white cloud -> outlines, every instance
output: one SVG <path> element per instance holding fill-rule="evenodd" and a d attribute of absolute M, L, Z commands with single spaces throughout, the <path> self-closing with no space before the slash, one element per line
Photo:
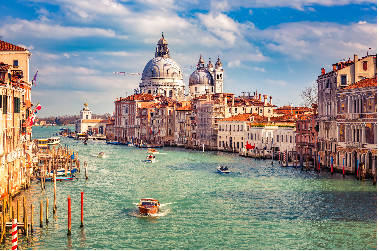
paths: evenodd
<path fill-rule="evenodd" d="M 286 86 L 287 84 L 287 82 L 283 80 L 276 80 L 266 79 L 264 82 L 269 84 L 272 85 Z"/>
<path fill-rule="evenodd" d="M 97 28 L 83 27 L 73 27 L 63 26 L 56 24 L 50 24 L 45 22 L 37 21 L 32 21 L 17 19 L 12 22 L 4 23 L 0 29 L 0 33 L 8 37 L 14 37 L 19 36 L 16 34 L 21 34 L 27 37 L 47 38 L 58 39 L 64 39 L 76 37 L 87 37 L 91 36 L 108 37 L 116 37 L 126 39 L 126 36 L 117 36 L 114 30 L 108 29 Z"/>
<path fill-rule="evenodd" d="M 237 67 L 239 67 L 241 64 L 240 60 L 236 60 L 232 62 L 229 62 L 227 66 L 232 68 Z"/>
<path fill-rule="evenodd" d="M 265 72 L 267 71 L 263 68 L 255 67 L 252 68 L 257 71 Z"/>

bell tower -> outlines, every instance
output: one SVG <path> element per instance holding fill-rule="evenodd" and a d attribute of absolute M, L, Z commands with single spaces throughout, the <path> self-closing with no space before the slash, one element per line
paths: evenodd
<path fill-rule="evenodd" d="M 223 93 L 223 80 L 224 76 L 223 71 L 222 64 L 219 57 L 215 65 L 215 69 L 213 71 L 213 76 L 215 89 L 215 93 Z"/>

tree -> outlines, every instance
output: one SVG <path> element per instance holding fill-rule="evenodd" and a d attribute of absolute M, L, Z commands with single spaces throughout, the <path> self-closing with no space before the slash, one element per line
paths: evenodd
<path fill-rule="evenodd" d="M 318 86 L 316 82 L 314 82 L 312 86 L 308 87 L 305 87 L 305 90 L 301 91 L 300 96 L 301 96 L 303 100 L 304 101 L 299 104 L 302 106 L 303 106 L 311 108 L 313 103 L 316 103 L 317 105 L 318 99 Z"/>

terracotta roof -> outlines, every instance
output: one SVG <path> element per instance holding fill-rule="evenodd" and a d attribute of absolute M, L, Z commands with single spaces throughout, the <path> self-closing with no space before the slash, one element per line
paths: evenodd
<path fill-rule="evenodd" d="M 246 114 L 238 114 L 229 118 L 222 119 L 219 121 L 251 121 L 249 120 L 253 117 L 259 116 L 260 117 L 259 115 L 248 113 L 244 113 Z"/>
<path fill-rule="evenodd" d="M 360 81 L 345 88 L 343 88 L 344 90 L 349 89 L 363 88 L 366 87 L 377 86 L 377 79 L 376 77 L 374 78 L 370 78 L 364 79 Z"/>
<path fill-rule="evenodd" d="M 125 98 L 120 99 L 122 100 L 116 100 L 119 101 L 134 101 L 132 100 L 141 101 L 145 101 L 154 100 L 154 96 L 151 94 L 147 94 L 143 93 L 141 94 L 137 94 L 129 96 Z"/>
<path fill-rule="evenodd" d="M 9 70 L 11 66 L 6 64 L 2 62 L 0 62 L 0 71 L 8 71 L 8 68 Z"/>
<path fill-rule="evenodd" d="M 187 105 L 187 106 L 177 108 L 176 110 L 179 111 L 190 111 L 191 109 L 191 105 Z"/>
<path fill-rule="evenodd" d="M 0 50 L 5 51 L 26 51 L 26 49 L 9 43 L 7 42 L 3 42 L 5 41 L 0 40 Z"/>

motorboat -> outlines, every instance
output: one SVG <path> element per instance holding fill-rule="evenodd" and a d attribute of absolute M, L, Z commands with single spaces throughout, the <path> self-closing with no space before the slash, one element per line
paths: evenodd
<path fill-rule="evenodd" d="M 149 198 L 143 198 L 145 199 L 141 199 L 138 205 L 139 210 L 140 214 L 147 215 L 155 214 L 158 213 L 160 205 L 159 201 L 157 199 Z"/>
<path fill-rule="evenodd" d="M 106 156 L 104 152 L 99 152 L 98 155 L 99 158 L 104 158 Z"/>
<path fill-rule="evenodd" d="M 159 152 L 155 149 L 151 148 L 148 148 L 147 153 L 152 154 L 158 154 Z"/>
<path fill-rule="evenodd" d="M 65 169 L 61 168 L 57 170 L 57 176 L 61 176 L 72 175 L 73 174 L 79 170 L 77 168 L 73 168 L 70 173 L 70 169 L 69 171 L 68 169 L 66 175 L 65 174 Z M 50 174 L 50 176 L 53 176 L 53 171 L 51 171 Z"/>
<path fill-rule="evenodd" d="M 60 144 L 60 138 L 58 137 L 52 137 L 47 139 L 47 144 L 50 145 L 55 145 Z"/>
<path fill-rule="evenodd" d="M 150 162 L 154 163 L 156 160 L 155 161 L 155 156 L 151 155 L 150 155 L 146 157 L 146 162 Z"/>
<path fill-rule="evenodd" d="M 230 170 L 226 167 L 224 168 L 220 166 L 216 168 L 218 169 L 217 170 L 219 173 L 228 174 L 230 173 Z"/>

